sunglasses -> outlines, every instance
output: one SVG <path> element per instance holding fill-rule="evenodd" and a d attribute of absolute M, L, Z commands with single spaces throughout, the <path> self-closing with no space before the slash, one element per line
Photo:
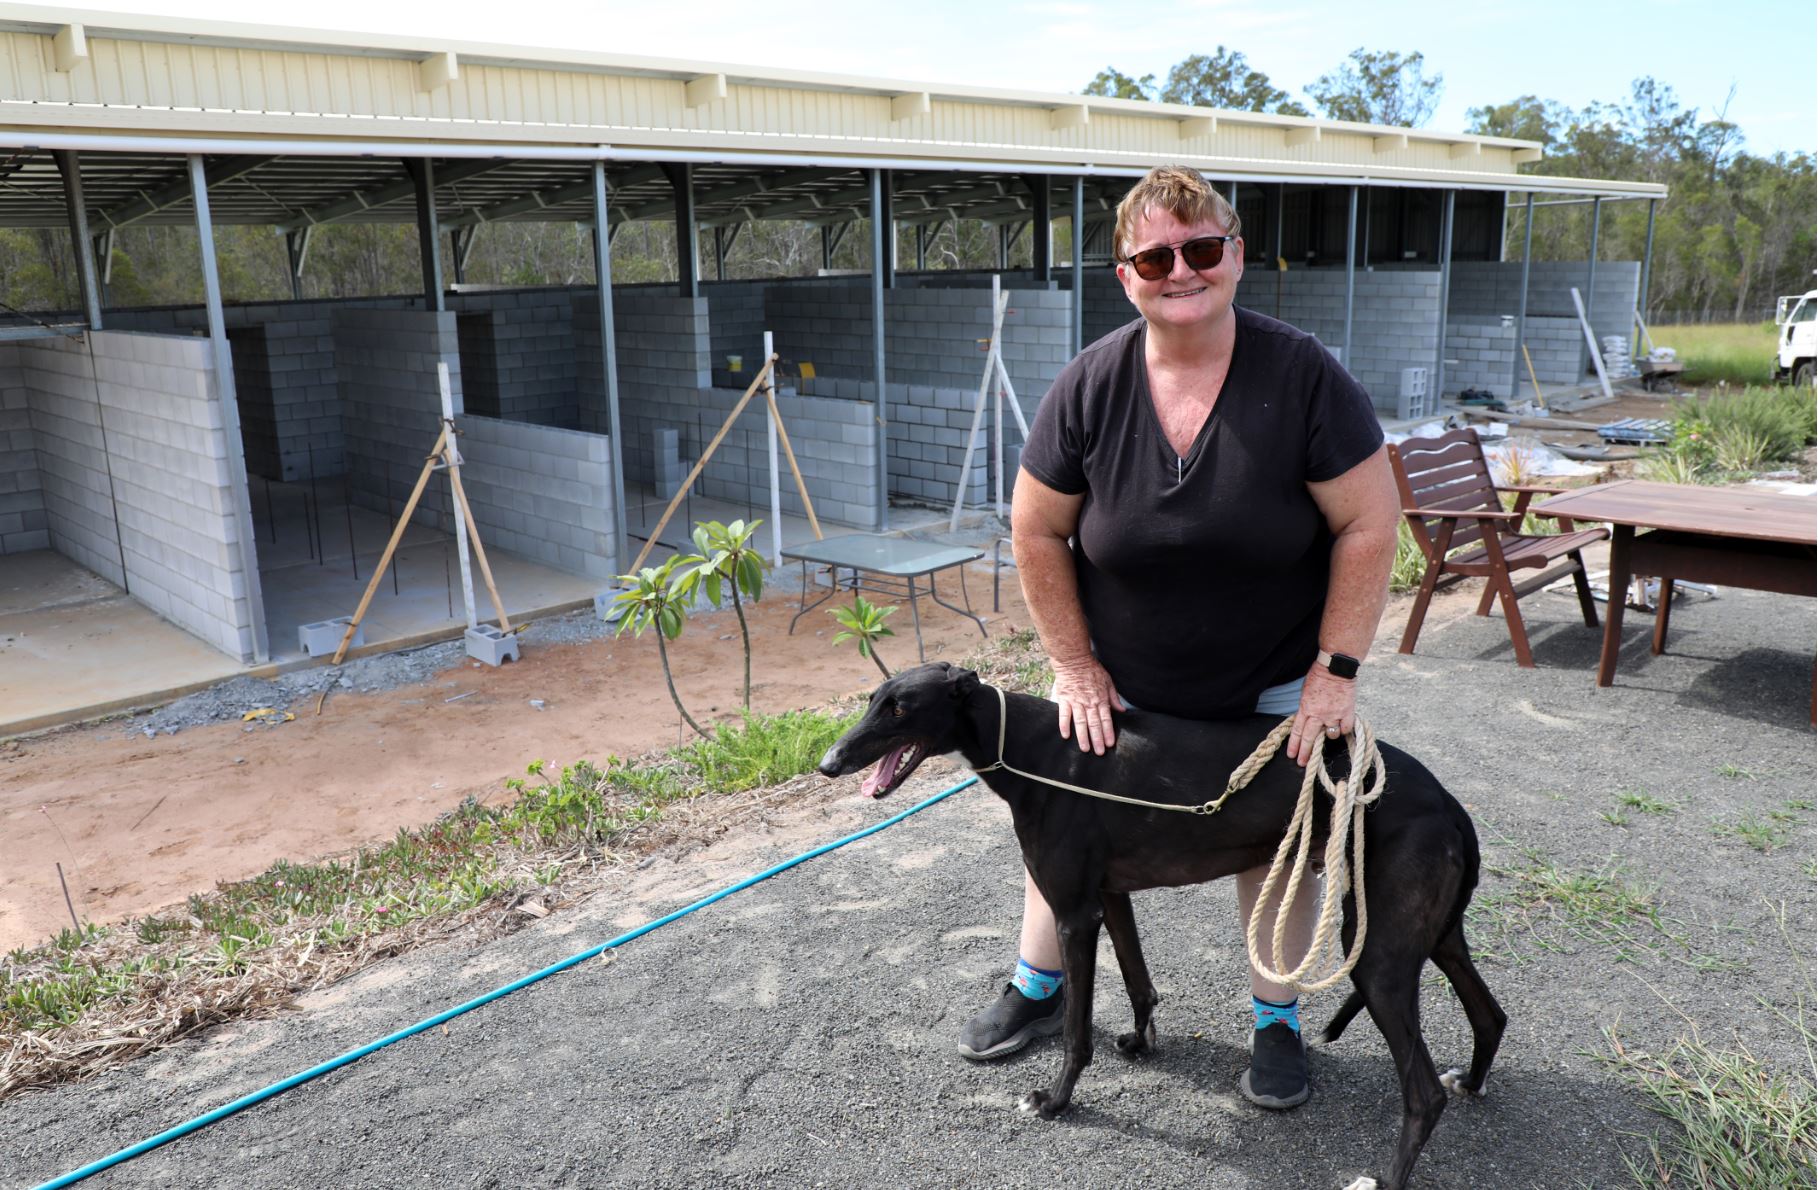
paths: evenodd
<path fill-rule="evenodd" d="M 1152 281 L 1164 279 L 1173 271 L 1176 247 L 1190 269 L 1200 271 L 1216 268 L 1222 262 L 1226 242 L 1237 240 L 1236 234 L 1194 238 L 1177 245 L 1163 245 L 1138 252 L 1125 259 L 1141 279 Z"/>

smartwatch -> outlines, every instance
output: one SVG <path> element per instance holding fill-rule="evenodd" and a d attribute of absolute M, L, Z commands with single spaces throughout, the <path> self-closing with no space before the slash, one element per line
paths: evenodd
<path fill-rule="evenodd" d="M 1358 658 L 1343 653 L 1331 652 L 1321 649 L 1318 654 L 1318 663 L 1322 665 L 1335 677 L 1346 680 L 1354 680 L 1358 674 L 1361 663 Z"/>

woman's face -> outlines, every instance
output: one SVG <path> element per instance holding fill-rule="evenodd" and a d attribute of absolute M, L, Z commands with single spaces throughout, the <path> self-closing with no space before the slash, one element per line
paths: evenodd
<path fill-rule="evenodd" d="M 1200 272 L 1190 269 L 1177 249 L 1170 274 L 1154 282 L 1142 279 L 1128 262 L 1119 262 L 1116 271 L 1130 301 L 1150 325 L 1183 329 L 1218 325 L 1229 313 L 1243 268 L 1243 244 L 1241 238 L 1227 243 L 1220 265 Z M 1196 224 L 1183 223 L 1168 211 L 1150 208 L 1135 222 L 1125 256 L 1161 245 L 1174 245 L 1199 237 L 1225 235 L 1227 230 L 1211 218 Z"/>

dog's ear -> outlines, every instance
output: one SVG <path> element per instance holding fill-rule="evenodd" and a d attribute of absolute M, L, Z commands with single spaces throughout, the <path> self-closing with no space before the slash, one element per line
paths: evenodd
<path fill-rule="evenodd" d="M 974 671 L 953 666 L 949 672 L 949 687 L 952 697 L 956 700 L 964 700 L 980 687 L 980 679 Z"/>

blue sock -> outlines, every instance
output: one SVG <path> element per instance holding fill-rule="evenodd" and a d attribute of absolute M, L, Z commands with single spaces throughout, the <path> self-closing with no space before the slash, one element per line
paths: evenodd
<path fill-rule="evenodd" d="M 1298 1012 L 1298 998 L 1285 1003 L 1277 1003 L 1263 1000 L 1253 996 L 1252 1005 L 1255 1018 L 1255 1029 L 1261 1030 L 1275 1023 L 1287 1024 L 1297 1035 L 1301 1030 Z"/>
<path fill-rule="evenodd" d="M 1062 972 L 1045 970 L 1032 966 L 1020 957 L 1011 982 L 1024 996 L 1032 1000 L 1046 1000 L 1060 990 L 1062 983 Z"/>

